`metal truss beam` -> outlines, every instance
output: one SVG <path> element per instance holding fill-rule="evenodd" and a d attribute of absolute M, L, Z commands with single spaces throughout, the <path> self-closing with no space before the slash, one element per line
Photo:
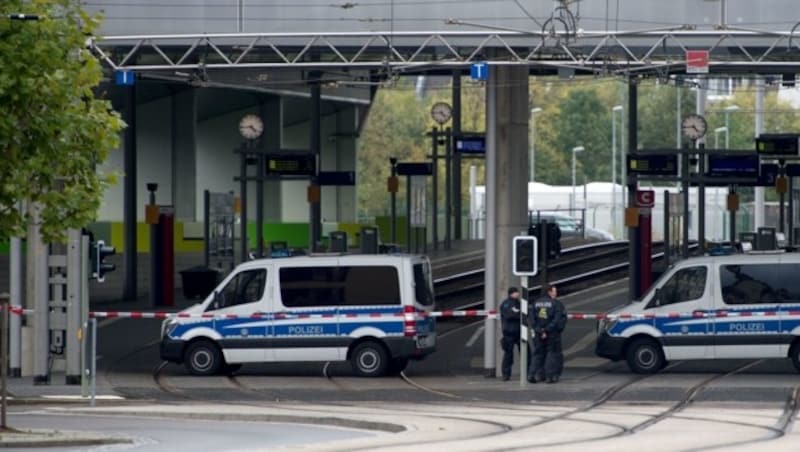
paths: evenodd
<path fill-rule="evenodd" d="M 304 33 L 264 33 L 110 36 L 90 40 L 89 47 L 110 69 L 117 70 L 159 71 L 252 68 L 293 69 L 382 69 L 396 73 L 464 69 L 476 62 L 527 65 L 540 72 L 553 72 L 565 67 L 592 73 L 621 74 L 640 71 L 679 73 L 685 71 L 685 50 L 710 50 L 710 72 L 723 74 L 740 72 L 757 73 L 790 72 L 800 68 L 800 37 L 791 32 L 779 32 L 739 29 L 696 30 L 684 28 L 618 32 L 555 32 L 551 33 L 502 31 Z"/>

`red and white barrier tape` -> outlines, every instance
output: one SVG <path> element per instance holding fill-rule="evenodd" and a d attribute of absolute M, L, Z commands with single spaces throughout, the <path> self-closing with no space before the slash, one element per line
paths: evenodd
<path fill-rule="evenodd" d="M 256 313 L 248 315 L 202 313 L 123 311 L 90 311 L 89 316 L 95 318 L 167 319 L 173 318 L 234 319 L 326 319 L 338 317 L 347 318 L 377 318 L 392 317 L 400 319 L 404 318 L 404 312 L 384 313 L 377 312 L 371 313 L 319 313 L 311 314 L 297 313 L 293 314 L 285 313 Z M 713 311 L 650 313 L 620 313 L 616 314 L 598 313 L 568 313 L 567 317 L 571 320 L 645 320 L 661 318 L 673 319 L 686 318 L 713 318 L 786 317 L 800 317 L 800 310 L 776 311 L 734 311 L 721 310 Z M 445 310 L 444 311 L 422 312 L 414 313 L 417 318 L 486 317 L 495 319 L 500 318 L 496 310 Z M 18 315 L 27 315 L 35 313 L 33 309 L 26 309 L 19 306 L 9 306 L 10 313 Z"/>

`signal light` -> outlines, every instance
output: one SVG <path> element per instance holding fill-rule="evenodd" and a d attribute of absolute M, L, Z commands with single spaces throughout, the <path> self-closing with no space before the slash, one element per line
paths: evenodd
<path fill-rule="evenodd" d="M 513 242 L 513 273 L 517 276 L 533 276 L 537 274 L 538 270 L 538 243 L 536 237 L 532 236 L 515 236 Z"/>
<path fill-rule="evenodd" d="M 94 278 L 99 282 L 104 282 L 104 275 L 115 270 L 116 266 L 112 263 L 104 262 L 105 258 L 115 255 L 116 251 L 114 247 L 110 246 L 106 246 L 104 240 L 98 240 L 90 249 L 90 256 L 92 276 Z"/>

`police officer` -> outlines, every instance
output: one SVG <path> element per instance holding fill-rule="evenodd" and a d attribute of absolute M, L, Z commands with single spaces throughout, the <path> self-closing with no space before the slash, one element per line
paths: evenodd
<path fill-rule="evenodd" d="M 564 306 L 557 298 L 557 288 L 553 285 L 546 285 L 546 295 L 537 300 L 529 311 L 529 324 L 533 326 L 534 332 L 533 344 L 534 348 L 534 356 L 529 371 L 529 381 L 535 383 L 546 379 L 548 383 L 554 383 L 558 381 L 563 370 L 563 358 L 561 334 L 566 325 L 567 318 Z"/>
<path fill-rule="evenodd" d="M 502 364 L 502 377 L 505 382 L 510 379 L 513 362 L 514 348 L 520 349 L 520 293 L 517 288 L 512 287 L 508 289 L 508 298 L 501 303 L 500 309 L 502 325 L 502 333 L 501 346 L 504 352 Z"/>

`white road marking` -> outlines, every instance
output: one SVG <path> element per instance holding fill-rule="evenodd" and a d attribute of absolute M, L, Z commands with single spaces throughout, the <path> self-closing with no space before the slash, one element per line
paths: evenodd
<path fill-rule="evenodd" d="M 590 331 L 580 339 L 568 349 L 563 351 L 564 356 L 568 356 L 578 352 L 582 350 L 595 340 L 596 336 L 597 335 L 595 331 Z"/>
<path fill-rule="evenodd" d="M 97 327 L 99 328 L 103 328 L 119 321 L 123 319 L 121 317 L 117 317 L 115 318 L 108 318 L 104 319 L 98 323 Z"/>
<path fill-rule="evenodd" d="M 483 334 L 485 327 L 485 325 L 481 325 L 472 335 L 468 341 L 467 340 L 466 347 L 468 348 L 472 347 L 475 343 Z"/>

